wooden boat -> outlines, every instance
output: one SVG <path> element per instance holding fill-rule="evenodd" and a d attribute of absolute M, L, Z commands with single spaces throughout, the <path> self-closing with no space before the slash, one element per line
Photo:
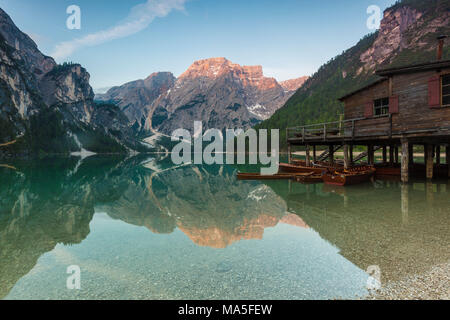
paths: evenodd
<path fill-rule="evenodd" d="M 376 175 L 383 176 L 400 176 L 401 174 L 401 167 L 399 166 L 392 166 L 380 164 L 376 164 L 378 165 L 375 165 L 376 171 Z"/>
<path fill-rule="evenodd" d="M 322 174 L 319 174 L 311 172 L 312 173 L 302 174 L 297 174 L 294 176 L 294 180 L 297 182 L 304 183 L 323 183 Z"/>
<path fill-rule="evenodd" d="M 301 166 L 306 166 L 306 161 L 304 160 L 295 159 L 291 159 L 291 163 L 292 165 Z"/>
<path fill-rule="evenodd" d="M 343 169 L 344 167 L 344 165 L 338 162 L 336 162 L 332 165 L 328 162 L 321 161 L 317 161 L 313 163 L 314 167 L 321 168 L 339 169 Z"/>
<path fill-rule="evenodd" d="M 310 167 L 319 168 L 336 168 L 336 169 L 345 167 L 343 165 L 343 164 L 337 162 L 332 165 L 331 166 L 329 162 L 321 161 L 314 161 L 316 162 L 311 162 L 312 166 Z M 306 162 L 305 160 L 293 159 L 291 159 L 291 165 L 310 168 L 308 167 L 307 167 Z"/>
<path fill-rule="evenodd" d="M 360 167 L 356 167 L 346 170 L 329 170 L 323 174 L 323 179 L 324 183 L 331 185 L 345 186 L 350 185 L 362 183 L 370 180 L 370 179 L 374 174 L 376 170 L 373 166 L 362 166 Z"/>
<path fill-rule="evenodd" d="M 376 178 L 377 180 L 393 182 L 401 182 L 401 176 L 391 175 L 381 175 L 377 173 L 376 174 Z"/>
<path fill-rule="evenodd" d="M 320 174 L 325 170 L 324 168 L 310 167 L 292 164 L 280 163 L 279 165 L 279 169 L 281 173 L 313 173 Z"/>

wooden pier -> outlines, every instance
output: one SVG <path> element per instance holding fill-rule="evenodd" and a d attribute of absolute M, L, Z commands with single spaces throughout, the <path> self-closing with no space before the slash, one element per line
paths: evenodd
<path fill-rule="evenodd" d="M 290 160 L 292 147 L 297 146 L 304 146 L 306 150 L 306 160 L 307 164 L 320 160 L 328 160 L 331 164 L 335 162 L 334 154 L 338 151 L 344 152 L 344 167 L 349 168 L 356 162 L 366 158 L 369 165 L 375 164 L 375 151 L 382 150 L 383 163 L 393 165 L 401 163 L 401 178 L 403 182 L 408 182 L 411 172 L 414 167 L 413 147 L 417 145 L 423 146 L 426 170 L 426 178 L 431 179 L 436 176 L 436 168 L 442 168 L 441 151 L 445 150 L 447 170 L 445 177 L 450 179 L 450 60 L 443 61 L 439 60 L 429 63 L 381 70 L 377 71 L 378 80 L 365 87 L 346 95 L 340 99 L 345 105 L 344 119 L 340 121 L 288 128 L 286 133 Z M 356 159 L 353 155 L 354 146 L 365 146 L 368 151 Z M 318 155 L 317 146 L 325 147 L 325 151 Z"/>

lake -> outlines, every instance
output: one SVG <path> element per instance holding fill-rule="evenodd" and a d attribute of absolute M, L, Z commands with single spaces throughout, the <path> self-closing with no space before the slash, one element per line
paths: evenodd
<path fill-rule="evenodd" d="M 236 166 L 206 166 L 188 165 L 174 168 L 170 160 L 142 155 L 128 158 L 116 156 L 95 156 L 84 159 L 55 157 L 32 161 L 16 161 L 0 166 L 0 298 L 5 299 L 346 299 L 361 298 L 367 296 L 368 270 L 374 266 L 380 271 L 382 285 L 400 280 L 409 275 L 425 272 L 434 266 L 450 260 L 450 184 L 446 181 L 414 181 L 406 186 L 395 180 L 374 180 L 366 184 L 347 187 L 332 187 L 321 184 L 304 185 L 287 181 L 236 181 Z M 69 290 L 66 285 L 69 266 L 79 266 L 81 290 Z"/>

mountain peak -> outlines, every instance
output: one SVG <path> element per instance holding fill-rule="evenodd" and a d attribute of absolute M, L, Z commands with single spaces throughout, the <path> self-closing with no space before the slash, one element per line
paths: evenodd
<path fill-rule="evenodd" d="M 301 79 L 294 79 L 287 82 L 282 86 L 273 78 L 264 76 L 262 66 L 242 66 L 222 57 L 217 57 L 195 61 L 177 80 L 170 72 L 161 72 L 153 73 L 144 80 L 135 81 L 111 89 L 105 94 L 95 96 L 98 100 L 115 102 L 124 112 L 131 122 L 141 124 L 146 123 L 145 129 L 152 128 L 168 134 L 178 127 L 186 127 L 191 124 L 193 119 L 199 119 L 199 114 L 203 114 L 202 119 L 208 122 L 208 128 L 250 127 L 259 121 L 268 117 L 291 97 L 294 92 L 302 85 Z"/>
<path fill-rule="evenodd" d="M 215 57 L 217 58 L 212 58 L 195 61 L 179 78 L 181 79 L 186 78 L 196 78 L 200 77 L 215 78 L 219 77 L 225 74 L 233 74 L 241 78 L 263 78 L 263 73 L 262 66 L 243 66 L 234 63 L 227 59 L 223 57 Z"/>
<path fill-rule="evenodd" d="M 143 85 L 148 88 L 152 89 L 157 86 L 160 87 L 162 86 L 166 88 L 163 90 L 166 90 L 170 88 L 175 81 L 176 80 L 174 76 L 171 72 L 155 72 L 151 74 L 147 77 L 147 78 L 143 80 Z"/>
<path fill-rule="evenodd" d="M 154 72 L 148 76 L 144 81 L 149 81 L 154 79 L 163 78 L 172 78 L 173 76 L 174 75 L 170 72 Z"/>

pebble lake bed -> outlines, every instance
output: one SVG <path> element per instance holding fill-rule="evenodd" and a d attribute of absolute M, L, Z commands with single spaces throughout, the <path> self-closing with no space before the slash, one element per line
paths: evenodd
<path fill-rule="evenodd" d="M 94 156 L 81 161 L 76 158 L 58 158 L 36 162 L 21 161 L 0 169 L 0 178 L 6 187 L 0 190 L 2 202 L 0 213 L 0 297 L 4 299 L 142 299 L 146 300 L 163 299 L 223 300 L 242 299 L 292 300 L 391 299 L 449 299 L 449 205 L 450 186 L 445 182 L 414 181 L 407 185 L 394 181 L 376 180 L 353 187 L 332 187 L 321 184 L 307 185 L 285 181 L 237 181 L 237 167 L 224 165 L 171 167 L 170 161 L 153 161 L 150 170 L 147 159 Z M 67 289 L 68 267 L 76 265 L 80 270 L 80 290 Z M 380 289 L 374 292 L 368 289 L 373 269 L 379 270 Z"/>

